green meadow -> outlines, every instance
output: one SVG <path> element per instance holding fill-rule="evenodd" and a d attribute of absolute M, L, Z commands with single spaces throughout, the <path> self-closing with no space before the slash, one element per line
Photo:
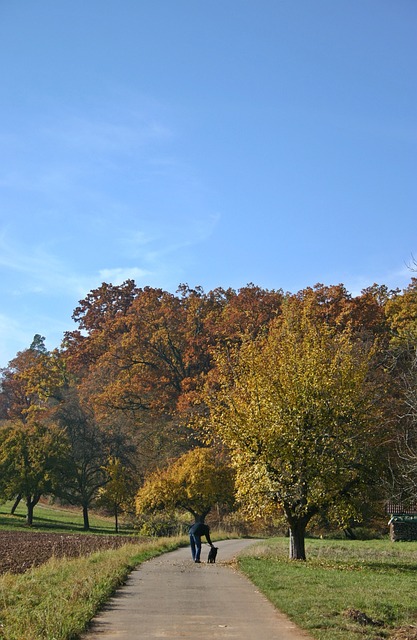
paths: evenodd
<path fill-rule="evenodd" d="M 81 509 L 60 507 L 46 503 L 39 503 L 34 510 L 34 520 L 33 525 L 29 530 L 36 531 L 43 531 L 64 533 L 66 532 L 83 533 L 83 519 Z M 28 530 L 26 523 L 26 509 L 24 501 L 21 501 L 14 514 L 11 515 L 12 502 L 0 504 L 0 530 L 5 529 Z M 115 528 L 114 519 L 100 515 L 92 510 L 89 516 L 91 531 L 88 533 L 102 533 L 109 534 L 114 533 Z M 132 532 L 131 527 L 123 526 L 122 523 L 119 527 L 121 534 L 128 534 Z"/>
<path fill-rule="evenodd" d="M 394 638 L 405 640 L 417 638 L 417 542 L 394 543 L 388 540 L 357 541 L 308 539 L 306 544 L 307 562 L 288 561 L 288 539 L 272 539 L 253 548 L 239 559 L 239 568 L 250 578 L 278 609 L 282 611 L 317 640 L 342 640 Z"/>

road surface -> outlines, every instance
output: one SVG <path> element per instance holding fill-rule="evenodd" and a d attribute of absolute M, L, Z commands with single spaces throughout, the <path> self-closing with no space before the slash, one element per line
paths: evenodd
<path fill-rule="evenodd" d="M 232 560 L 237 554 L 256 541 L 250 540 L 226 540 L 215 543 L 219 548 L 216 564 L 207 564 L 206 560 L 209 547 L 203 544 L 202 563 L 196 564 L 192 562 L 189 548 L 182 548 L 145 562 L 130 574 L 126 584 L 118 590 L 98 616 L 93 621 L 88 633 L 83 635 L 83 640 L 138 640 L 190 638 L 201 640 L 233 639 L 246 640 L 311 640 L 310 636 L 296 627 L 289 619 L 275 609 L 250 581 L 234 568 Z"/>

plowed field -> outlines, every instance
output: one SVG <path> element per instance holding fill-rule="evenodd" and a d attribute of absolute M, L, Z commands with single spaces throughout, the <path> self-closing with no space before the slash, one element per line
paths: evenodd
<path fill-rule="evenodd" d="M 51 557 L 67 557 L 71 558 L 88 555 L 96 551 L 117 548 L 127 543 L 139 543 L 141 539 L 124 536 L 73 534 L 66 535 L 51 533 L 0 531 L 0 574 L 9 571 L 13 573 L 23 573 L 29 568 L 43 564 Z"/>

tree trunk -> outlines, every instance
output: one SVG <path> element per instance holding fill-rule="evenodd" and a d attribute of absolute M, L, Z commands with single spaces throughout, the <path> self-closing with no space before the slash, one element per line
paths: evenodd
<path fill-rule="evenodd" d="M 21 494 L 17 495 L 17 496 L 13 505 L 10 512 L 11 516 L 12 514 L 13 516 L 21 500 L 22 496 Z"/>
<path fill-rule="evenodd" d="M 305 546 L 305 537 L 306 523 L 302 520 L 297 520 L 290 525 L 290 548 L 289 555 L 290 559 L 306 561 Z"/>
<path fill-rule="evenodd" d="M 85 531 L 89 531 L 90 529 L 89 520 L 88 505 L 83 505 L 83 515 L 84 527 L 83 527 Z"/>
<path fill-rule="evenodd" d="M 118 527 L 118 506 L 116 503 L 114 506 L 115 524 L 115 531 L 117 534 L 119 530 Z"/>
<path fill-rule="evenodd" d="M 39 501 L 41 496 L 36 494 L 32 497 L 31 495 L 26 496 L 26 503 L 27 509 L 26 522 L 28 526 L 32 526 L 33 522 L 33 516 L 34 508 Z"/>
<path fill-rule="evenodd" d="M 29 496 L 26 501 L 27 510 L 26 519 L 26 523 L 28 526 L 32 526 L 33 522 L 33 514 L 34 506 Z"/>

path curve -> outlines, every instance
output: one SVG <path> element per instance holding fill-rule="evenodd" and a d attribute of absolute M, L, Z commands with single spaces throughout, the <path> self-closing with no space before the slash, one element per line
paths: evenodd
<path fill-rule="evenodd" d="M 232 559 L 256 540 L 222 540 L 215 545 L 219 547 L 217 564 L 208 564 L 204 561 L 200 564 L 192 563 L 189 548 L 183 548 L 162 555 L 142 564 L 130 574 L 125 585 L 117 591 L 93 622 L 89 632 L 82 636 L 84 640 L 135 640 L 161 638 L 172 640 L 179 638 L 198 638 L 202 640 L 233 639 L 246 640 L 311 640 L 310 636 L 296 627 L 288 618 L 276 610 L 246 577 L 233 568 Z M 202 557 L 206 560 L 208 547 L 203 545 Z"/>

